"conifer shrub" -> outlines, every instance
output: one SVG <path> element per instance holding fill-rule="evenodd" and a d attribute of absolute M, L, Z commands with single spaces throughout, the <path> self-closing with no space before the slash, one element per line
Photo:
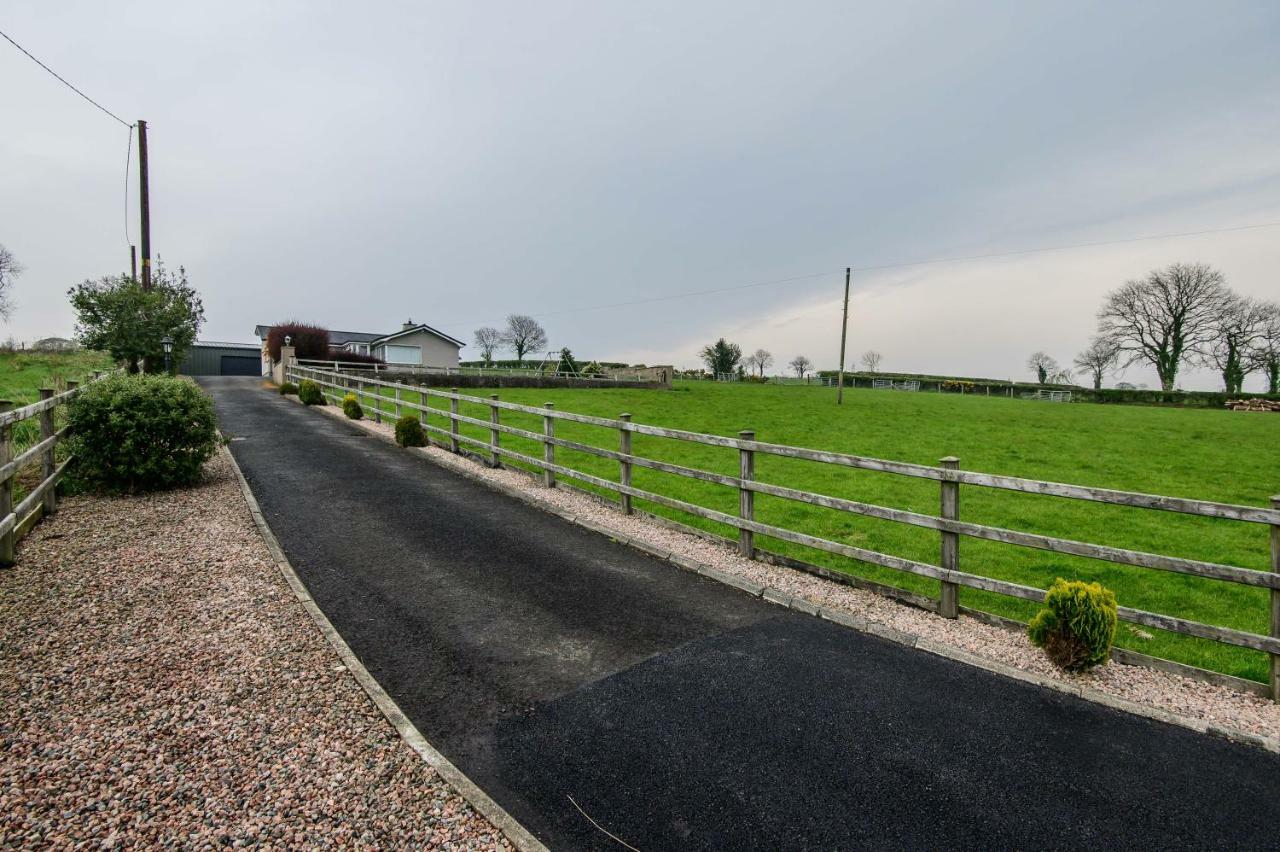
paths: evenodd
<path fill-rule="evenodd" d="M 398 445 L 402 447 L 421 447 L 427 445 L 427 435 L 417 417 L 412 415 L 405 415 L 398 419 L 395 426 L 395 438 Z"/>
<path fill-rule="evenodd" d="M 364 414 L 362 407 L 354 393 L 347 393 L 343 399 L 342 404 L 342 410 L 347 417 L 354 420 L 359 420 L 363 418 Z"/>
<path fill-rule="evenodd" d="M 1043 649 L 1053 663 L 1065 671 L 1078 672 L 1106 662 L 1109 658 L 1117 627 L 1117 601 L 1114 593 L 1095 582 L 1067 581 L 1060 578 L 1048 589 L 1044 606 L 1028 624 L 1029 641 Z"/>
<path fill-rule="evenodd" d="M 297 385 L 291 382 L 285 381 L 279 388 L 279 394 L 283 396 L 292 395 L 298 395 L 299 389 Z"/>
<path fill-rule="evenodd" d="M 299 400 L 307 405 L 325 405 L 325 399 L 320 387 L 314 380 L 305 379 L 299 384 L 298 396 Z"/>

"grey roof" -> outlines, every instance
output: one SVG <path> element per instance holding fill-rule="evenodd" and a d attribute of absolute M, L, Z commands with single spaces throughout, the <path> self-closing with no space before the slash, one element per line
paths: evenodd
<path fill-rule="evenodd" d="M 402 329 L 386 334 L 329 330 L 330 346 L 339 347 L 351 342 L 366 343 L 381 342 L 400 335 L 417 331 L 426 331 L 461 347 L 465 345 L 465 343 L 425 324 L 417 324 L 407 329 Z M 253 333 L 260 339 L 265 339 L 272 326 L 268 325 L 256 325 Z"/>
<path fill-rule="evenodd" d="M 261 343 L 224 342 L 220 341 L 195 341 L 191 344 L 193 348 L 240 348 L 260 351 L 262 347 Z"/>
<path fill-rule="evenodd" d="M 329 330 L 330 346 L 341 346 L 350 342 L 355 342 L 366 343 L 377 339 L 381 336 L 375 333 L 357 332 L 339 331 Z"/>
<path fill-rule="evenodd" d="M 342 346 L 349 342 L 368 343 L 385 335 L 375 333 L 329 330 L 330 346 Z M 273 325 L 256 325 L 253 333 L 260 339 L 265 339 Z"/>
<path fill-rule="evenodd" d="M 425 324 L 417 324 L 408 328 L 377 337 L 375 341 L 380 343 L 395 337 L 419 331 L 424 331 L 437 336 L 460 347 L 465 346 L 465 343 Z"/>

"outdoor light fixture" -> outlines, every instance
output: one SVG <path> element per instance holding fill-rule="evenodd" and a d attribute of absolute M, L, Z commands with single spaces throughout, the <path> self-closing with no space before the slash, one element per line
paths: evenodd
<path fill-rule="evenodd" d="M 170 372 L 170 365 L 171 357 L 174 341 L 170 336 L 166 336 L 161 341 L 165 357 L 165 369 L 166 373 Z"/>
<path fill-rule="evenodd" d="M 292 346 L 292 335 L 286 335 L 284 339 L 284 346 Z"/>

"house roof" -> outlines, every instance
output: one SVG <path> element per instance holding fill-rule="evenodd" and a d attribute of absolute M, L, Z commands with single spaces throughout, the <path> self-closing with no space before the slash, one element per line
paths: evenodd
<path fill-rule="evenodd" d="M 459 347 L 465 346 L 464 342 L 456 339 L 425 324 L 417 324 L 407 329 L 403 329 L 389 334 L 329 330 L 330 346 L 343 346 L 348 343 L 381 343 L 398 336 L 419 331 L 424 331 L 437 336 Z M 257 325 L 254 330 L 255 336 L 264 340 L 272 327 L 268 325 Z"/>
<path fill-rule="evenodd" d="M 425 324 L 417 324 L 393 333 L 377 337 L 371 342 L 376 343 L 383 343 L 397 337 L 421 331 L 437 336 L 459 347 L 465 346 L 465 343 Z"/>

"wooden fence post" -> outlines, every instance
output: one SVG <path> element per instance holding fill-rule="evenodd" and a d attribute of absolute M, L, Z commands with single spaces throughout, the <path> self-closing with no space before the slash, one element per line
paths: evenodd
<path fill-rule="evenodd" d="M 1270 542 L 1271 572 L 1280 574 L 1280 524 L 1271 524 L 1270 529 Z M 1280 590 L 1273 588 L 1270 593 L 1271 612 L 1270 633 L 1272 637 L 1280 638 Z M 1272 700 L 1280 702 L 1280 654 L 1272 653 L 1270 657 L 1270 683 Z M 1280 510 L 1280 495 L 1271 497 L 1271 504 L 1274 509 Z"/>
<path fill-rule="evenodd" d="M 630 430 L 625 428 L 620 428 L 620 453 L 629 457 L 632 453 L 632 434 Z M 620 484 L 627 487 L 632 486 L 632 466 L 629 460 L 620 460 Z M 633 512 L 632 495 L 625 493 L 620 493 L 620 505 L 623 513 L 630 516 Z M 631 413 L 622 413 L 617 418 L 625 424 L 630 423 L 632 417 Z"/>
<path fill-rule="evenodd" d="M 450 400 L 450 450 L 455 454 L 459 452 L 459 443 L 458 439 L 459 429 L 459 422 L 457 419 L 459 412 L 459 402 L 457 398 L 458 388 L 454 387 L 451 391 L 452 396 Z"/>
<path fill-rule="evenodd" d="M 501 466 L 499 449 L 500 443 L 500 430 L 497 428 L 499 424 L 499 407 L 495 404 L 499 397 L 497 394 L 491 394 L 490 399 L 494 402 L 490 406 L 490 422 L 491 426 L 490 433 L 491 459 L 491 467 L 496 468 Z"/>
<path fill-rule="evenodd" d="M 40 436 L 42 441 L 50 438 L 55 434 L 53 408 L 47 408 L 39 413 Z M 50 445 L 41 455 L 42 461 L 42 482 L 49 479 L 53 474 L 55 469 L 54 446 Z M 56 509 L 56 485 L 51 485 L 45 489 L 42 500 L 45 516 L 53 514 Z M 49 400 L 54 394 L 53 388 L 41 388 L 38 393 L 41 401 Z"/>
<path fill-rule="evenodd" d="M 941 517 L 950 520 L 959 520 L 959 482 L 940 481 Z M 959 571 L 959 534 L 943 530 L 940 534 L 941 538 L 941 566 L 944 570 Z M 938 613 L 945 618 L 957 618 L 959 607 L 959 585 L 942 580 L 941 584 Z M 941 458 L 939 463 L 944 469 L 955 470 L 959 468 L 959 459 L 953 456 Z"/>
<path fill-rule="evenodd" d="M 548 440 L 543 440 L 543 457 L 545 465 L 551 465 L 555 463 L 555 446 Z M 543 432 L 545 438 L 550 439 L 554 437 L 554 418 L 548 415 L 543 416 Z M 544 465 L 544 483 L 546 487 L 553 488 L 556 482 L 555 475 L 551 468 Z M 543 405 L 548 410 L 554 409 L 554 403 L 548 402 Z"/>
<path fill-rule="evenodd" d="M 401 390 L 398 384 L 394 388 L 394 406 L 395 416 L 397 421 L 403 416 L 401 394 Z"/>
<path fill-rule="evenodd" d="M 382 424 L 382 405 L 383 401 L 382 388 L 375 376 L 375 379 L 372 384 L 372 396 L 375 404 L 374 411 L 374 419 L 375 423 Z"/>
<path fill-rule="evenodd" d="M 0 537 L 0 566 L 5 567 L 14 564 L 17 518 L 15 518 L 14 528 Z M 11 475 L 0 482 L 0 521 L 13 511 L 13 485 L 14 477 Z M 12 425 L 0 426 L 0 465 L 9 463 L 13 459 L 12 444 Z M 0 414 L 12 410 L 14 406 L 13 402 L 8 400 L 0 400 Z"/>
<path fill-rule="evenodd" d="M 754 520 L 754 492 L 740 486 L 739 491 L 740 502 L 739 509 L 740 518 L 748 520 Z M 754 479 L 754 450 L 740 449 L 740 479 L 745 481 Z M 739 554 L 747 558 L 753 558 L 754 554 L 753 534 L 752 530 L 740 528 L 738 546 Z M 739 432 L 739 438 L 745 441 L 754 441 L 756 433 L 752 430 L 744 430 Z"/>

